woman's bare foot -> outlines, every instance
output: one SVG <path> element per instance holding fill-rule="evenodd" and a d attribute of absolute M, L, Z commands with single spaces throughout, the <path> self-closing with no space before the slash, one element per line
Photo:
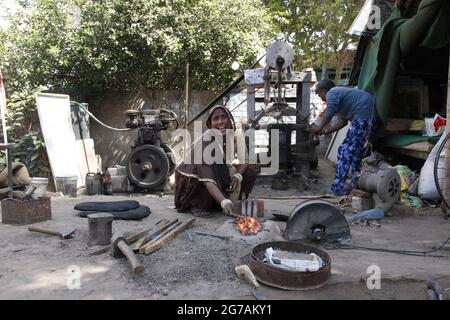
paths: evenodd
<path fill-rule="evenodd" d="M 206 218 L 211 217 L 211 215 L 207 210 L 203 209 L 195 208 L 191 208 L 190 211 L 191 214 L 196 217 L 201 217 Z"/>

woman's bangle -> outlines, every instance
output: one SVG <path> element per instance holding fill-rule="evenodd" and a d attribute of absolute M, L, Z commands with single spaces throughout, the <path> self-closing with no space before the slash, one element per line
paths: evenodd
<path fill-rule="evenodd" d="M 229 199 L 226 199 L 222 200 L 220 204 L 222 209 L 223 208 L 224 208 L 229 204 L 233 205 L 233 202 Z"/>
<path fill-rule="evenodd" d="M 235 177 L 240 181 L 238 182 L 241 182 L 243 181 L 243 177 L 242 174 L 238 173 L 237 173 L 232 176 Z"/>

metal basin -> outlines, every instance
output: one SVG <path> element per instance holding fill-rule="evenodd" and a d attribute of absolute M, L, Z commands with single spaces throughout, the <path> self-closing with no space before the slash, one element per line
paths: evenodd
<path fill-rule="evenodd" d="M 253 250 L 250 264 L 250 268 L 254 274 L 258 281 L 271 286 L 288 290 L 304 290 L 315 289 L 324 286 L 329 280 L 331 272 L 331 258 L 326 252 L 313 246 L 301 244 L 296 242 L 268 242 L 256 246 Z M 265 250 L 270 247 L 280 250 L 301 253 L 315 253 L 323 260 L 324 266 L 318 270 L 313 272 L 307 272 L 291 271 L 272 266 L 262 261 Z"/>

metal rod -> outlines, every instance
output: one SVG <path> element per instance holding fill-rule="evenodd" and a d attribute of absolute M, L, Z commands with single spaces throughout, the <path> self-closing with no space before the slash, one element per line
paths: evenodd
<path fill-rule="evenodd" d="M 189 230 L 186 230 L 186 233 L 190 241 L 193 242 L 193 239 L 191 234 Z"/>
<path fill-rule="evenodd" d="M 12 172 L 12 158 L 11 149 L 8 147 L 6 151 L 8 171 L 8 186 L 9 190 L 8 197 L 11 198 L 13 197 L 12 191 L 13 191 Z"/>
<path fill-rule="evenodd" d="M 0 68 L 0 99 L 1 113 L 1 117 L 3 133 L 3 143 L 6 144 L 8 143 L 7 137 L 6 118 L 6 108 L 7 110 L 6 101 L 6 95 L 3 83 L 3 76 Z"/>
<path fill-rule="evenodd" d="M 184 127 L 187 128 L 188 123 L 189 103 L 189 63 L 187 63 L 185 69 L 185 94 L 184 113 Z M 186 139 L 183 139 L 184 145 L 184 149 L 183 154 L 186 155 L 187 150 L 189 146 Z"/>
<path fill-rule="evenodd" d="M 188 119 L 189 101 L 189 63 L 187 63 L 185 69 L 185 110 L 185 127 L 187 127 Z"/>
<path fill-rule="evenodd" d="M 231 237 L 217 235 L 213 234 L 206 233 L 197 231 L 194 231 L 195 233 L 199 235 L 206 236 L 214 237 L 225 240 L 229 240 L 230 238 Z"/>

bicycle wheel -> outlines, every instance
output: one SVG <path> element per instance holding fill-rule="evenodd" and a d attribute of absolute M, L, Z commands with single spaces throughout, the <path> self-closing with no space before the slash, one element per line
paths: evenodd
<path fill-rule="evenodd" d="M 433 169 L 436 188 L 442 200 L 449 210 L 450 208 L 450 200 L 449 195 L 444 195 L 443 188 L 450 189 L 450 136 L 450 132 L 448 132 L 442 143 L 439 147 L 435 160 Z M 441 178 L 443 185 L 441 186 L 439 175 L 439 169 L 441 172 Z"/>

